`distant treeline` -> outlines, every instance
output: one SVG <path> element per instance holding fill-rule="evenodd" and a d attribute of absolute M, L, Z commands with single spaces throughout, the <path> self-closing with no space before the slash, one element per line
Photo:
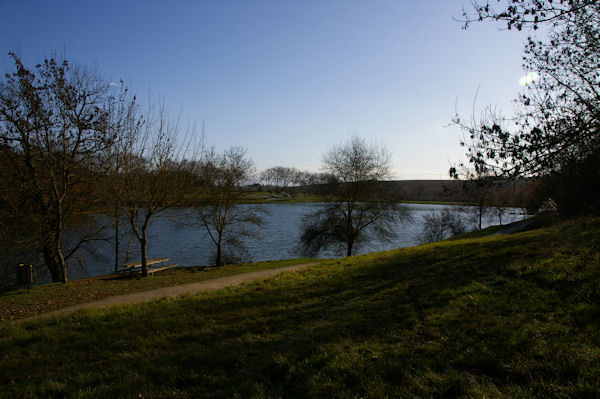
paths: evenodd
<path fill-rule="evenodd" d="M 537 194 L 537 180 L 525 179 L 506 181 L 497 180 L 485 186 L 481 186 L 481 182 L 456 180 L 399 180 L 378 182 L 384 189 L 377 194 L 385 193 L 385 198 L 389 200 L 401 201 L 459 203 L 466 204 L 477 204 L 485 191 L 486 203 L 490 206 L 498 205 L 507 206 L 522 207 L 534 210 L 545 199 Z M 321 176 L 320 183 L 291 185 L 285 187 L 280 187 L 269 184 L 255 184 L 246 188 L 251 191 L 262 191 L 285 192 L 292 195 L 304 194 L 331 196 L 331 185 L 327 181 L 326 177 Z"/>

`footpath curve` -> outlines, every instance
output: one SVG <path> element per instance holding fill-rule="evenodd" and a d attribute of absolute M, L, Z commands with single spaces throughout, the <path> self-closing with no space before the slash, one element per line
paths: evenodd
<path fill-rule="evenodd" d="M 70 306 L 50 312 L 37 315 L 13 321 L 13 323 L 19 323 L 58 316 L 76 311 L 82 309 L 92 309 L 112 306 L 118 304 L 136 304 L 164 297 L 175 297 L 187 294 L 193 294 L 202 291 L 208 291 L 220 289 L 241 284 L 247 282 L 273 277 L 286 272 L 301 270 L 319 263 L 314 262 L 283 267 L 274 269 L 270 269 L 245 273 L 192 283 L 178 285 L 134 293 L 109 297 L 101 300 Z"/>
<path fill-rule="evenodd" d="M 512 223 L 506 227 L 501 230 L 491 235 L 499 235 L 512 234 L 520 232 L 524 230 L 538 222 L 538 220 L 534 217 L 531 217 Z"/>

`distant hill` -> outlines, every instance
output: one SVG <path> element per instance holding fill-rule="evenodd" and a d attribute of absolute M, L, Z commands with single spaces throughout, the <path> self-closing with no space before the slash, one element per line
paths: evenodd
<path fill-rule="evenodd" d="M 463 182 L 454 180 L 399 180 L 395 181 L 388 181 L 384 183 L 388 186 L 388 194 L 395 199 L 409 201 L 424 201 L 447 202 L 464 202 L 468 200 L 463 189 Z"/>
<path fill-rule="evenodd" d="M 469 181 L 453 180 L 400 180 L 398 181 L 388 181 L 383 184 L 387 185 L 387 193 L 391 198 L 401 201 L 418 201 L 472 203 L 477 202 L 477 197 L 480 193 L 474 183 Z M 506 206 L 526 206 L 531 202 L 535 189 L 535 182 L 525 179 L 517 181 L 510 181 L 501 186 L 497 186 L 487 189 L 485 202 L 489 205 L 500 203 Z"/>
<path fill-rule="evenodd" d="M 477 203 L 476 197 L 480 195 L 477 187 L 472 181 L 452 180 L 396 180 L 382 182 L 384 186 L 385 197 L 398 201 Z M 496 186 L 485 191 L 486 204 L 491 205 L 501 203 L 505 206 L 527 206 L 534 194 L 536 183 L 528 179 L 522 179 L 517 181 L 510 181 L 500 187 Z M 290 186 L 285 191 L 293 195 L 301 193 L 305 194 L 326 195 L 331 195 L 330 185 L 325 184 L 304 186 Z M 271 188 L 256 184 L 245 187 L 249 192 L 269 191 Z"/>

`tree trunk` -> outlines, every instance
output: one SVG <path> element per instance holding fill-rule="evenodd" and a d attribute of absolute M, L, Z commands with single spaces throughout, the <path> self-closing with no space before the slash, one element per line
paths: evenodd
<path fill-rule="evenodd" d="M 58 282 L 62 281 L 61 270 L 60 266 L 53 255 L 50 245 L 44 243 L 42 250 L 43 257 L 47 267 L 50 272 L 51 276 L 53 282 Z"/>
<path fill-rule="evenodd" d="M 59 248 L 57 252 L 58 259 L 61 272 L 61 282 L 66 283 L 68 279 L 67 275 L 66 264 L 65 260 L 62 253 L 61 249 Z"/>
<path fill-rule="evenodd" d="M 222 266 L 222 237 L 220 234 L 219 237 L 217 244 L 216 262 L 216 266 Z"/>
<path fill-rule="evenodd" d="M 479 224 L 478 226 L 480 231 L 482 228 L 482 219 L 484 207 L 483 203 L 480 203 L 479 208 Z"/>
<path fill-rule="evenodd" d="M 118 218 L 116 218 L 115 223 L 115 265 L 114 263 L 115 269 L 115 273 L 116 275 L 119 271 L 119 253 L 120 249 L 119 246 L 120 242 L 119 237 L 119 231 L 120 229 L 119 222 Z"/>
<path fill-rule="evenodd" d="M 347 244 L 347 255 L 345 256 L 349 256 L 348 257 L 352 255 L 352 253 L 353 241 L 348 241 Z"/>
<path fill-rule="evenodd" d="M 147 263 L 147 258 L 146 247 L 147 242 L 146 238 L 145 231 L 143 231 L 143 237 L 140 241 L 141 251 L 141 259 L 142 277 L 146 277 L 148 276 Z"/>

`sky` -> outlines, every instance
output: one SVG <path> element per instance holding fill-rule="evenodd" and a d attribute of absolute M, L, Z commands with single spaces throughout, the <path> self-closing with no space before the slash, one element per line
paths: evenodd
<path fill-rule="evenodd" d="M 464 149 L 459 146 L 461 131 L 455 126 L 449 126 L 456 111 L 467 119 L 491 104 L 510 114 L 513 100 L 522 89 L 518 82 L 525 74 L 521 66 L 525 34 L 503 30 L 492 22 L 473 24 L 465 31 L 457 20 L 467 0 L 319 0 L 121 1 L 0 0 L 0 73 L 12 72 L 15 68 L 7 53 L 15 50 L 30 67 L 56 52 L 74 63 L 98 67 L 108 82 L 124 81 L 140 97 L 161 97 L 172 114 L 181 114 L 185 121 L 200 126 L 204 123 L 207 142 L 220 151 L 232 146 L 243 146 L 259 170 L 274 166 L 286 166 L 318 172 L 323 154 L 355 134 L 371 143 L 387 147 L 391 153 L 394 179 L 447 179 L 449 166 L 464 158 Z"/>

